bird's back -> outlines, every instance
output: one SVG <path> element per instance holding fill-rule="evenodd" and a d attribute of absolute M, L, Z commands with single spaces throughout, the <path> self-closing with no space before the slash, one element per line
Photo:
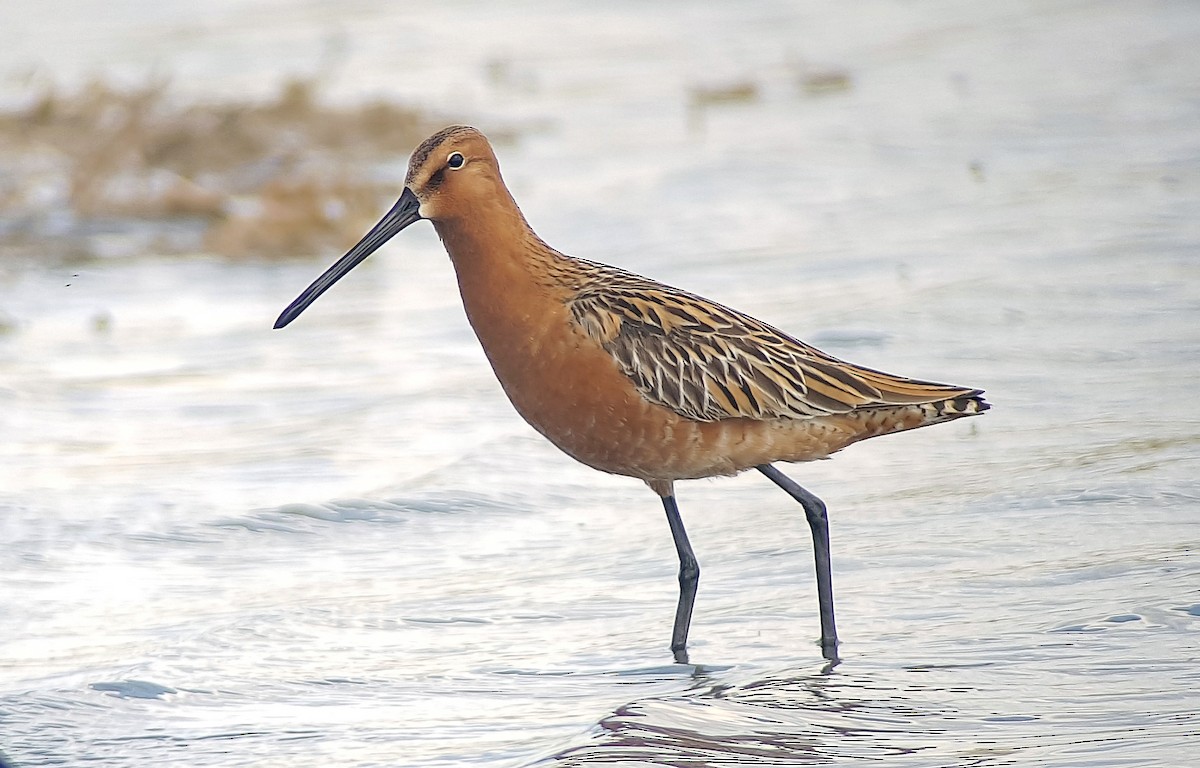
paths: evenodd
<path fill-rule="evenodd" d="M 568 302 L 574 321 L 607 351 L 643 397 L 692 420 L 707 422 L 735 418 L 800 420 L 896 406 L 929 405 L 923 411 L 933 423 L 986 410 L 981 390 L 908 378 L 845 362 L 750 316 L 704 298 L 610 266 L 574 259 L 580 274 L 586 276 Z"/>

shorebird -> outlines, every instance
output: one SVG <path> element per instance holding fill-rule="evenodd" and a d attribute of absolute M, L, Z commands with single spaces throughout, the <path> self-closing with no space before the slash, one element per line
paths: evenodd
<path fill-rule="evenodd" d="M 641 479 L 661 498 L 680 563 L 680 591 L 670 645 L 677 661 L 687 662 L 686 646 L 700 571 L 674 496 L 674 481 L 728 475 L 756 468 L 802 505 L 813 537 L 823 657 L 837 660 L 828 523 L 824 502 L 773 467 L 773 462 L 800 462 L 824 458 L 856 441 L 983 413 L 988 407 L 981 390 L 901 377 L 842 361 L 737 310 L 624 270 L 562 254 L 535 235 L 504 183 L 493 148 L 480 130 L 451 125 L 425 140 L 411 156 L 402 195 L 380 221 L 280 314 L 274 328 L 284 328 L 328 288 L 400 231 L 423 218 L 431 221 L 455 268 L 465 312 L 501 385 L 518 413 L 549 441 L 574 459 L 602 471 Z"/>

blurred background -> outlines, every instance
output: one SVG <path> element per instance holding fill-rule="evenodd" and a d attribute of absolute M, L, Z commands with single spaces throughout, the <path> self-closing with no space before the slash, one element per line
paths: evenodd
<path fill-rule="evenodd" d="M 6 0 L 0 15 L 0 750 L 16 765 L 358 766 L 787 765 L 797 764 L 1155 766 L 1193 761 L 1200 722 L 1200 413 L 1200 9 L 1193 2 L 835 3 L 355 2 Z M 431 131 L 462 121 L 493 138 L 509 186 L 539 235 L 566 253 L 615 264 L 740 308 L 838 356 L 880 369 L 986 389 L 995 408 L 984 416 L 859 445 L 828 461 L 784 469 L 830 505 L 842 664 L 821 661 L 809 534 L 798 506 L 758 475 L 679 484 L 679 503 L 703 569 L 688 665 L 672 664 L 668 644 L 678 565 L 658 499 L 636 481 L 596 474 L 557 453 L 512 413 L 462 315 L 451 268 L 430 226 L 412 226 L 281 332 L 270 330 L 277 313 L 381 216 L 400 192 L 409 152 Z"/>

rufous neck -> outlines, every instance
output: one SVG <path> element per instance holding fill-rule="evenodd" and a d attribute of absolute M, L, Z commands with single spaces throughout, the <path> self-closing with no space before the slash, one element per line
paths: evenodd
<path fill-rule="evenodd" d="M 494 281 L 496 290 L 515 281 L 543 282 L 547 273 L 556 271 L 552 265 L 562 258 L 536 235 L 507 191 L 471 207 L 467 215 L 434 221 L 434 227 L 443 242 L 459 276 L 460 286 L 466 289 L 465 282 Z"/>

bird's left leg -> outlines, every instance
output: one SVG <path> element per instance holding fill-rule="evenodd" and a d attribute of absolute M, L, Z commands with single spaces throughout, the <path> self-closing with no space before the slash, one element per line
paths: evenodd
<path fill-rule="evenodd" d="M 800 503 L 804 509 L 812 534 L 820 615 L 822 656 L 832 661 L 837 660 L 837 638 L 834 615 L 828 518 L 825 504 L 817 497 L 789 478 L 771 464 L 763 464 L 756 468 Z"/>

